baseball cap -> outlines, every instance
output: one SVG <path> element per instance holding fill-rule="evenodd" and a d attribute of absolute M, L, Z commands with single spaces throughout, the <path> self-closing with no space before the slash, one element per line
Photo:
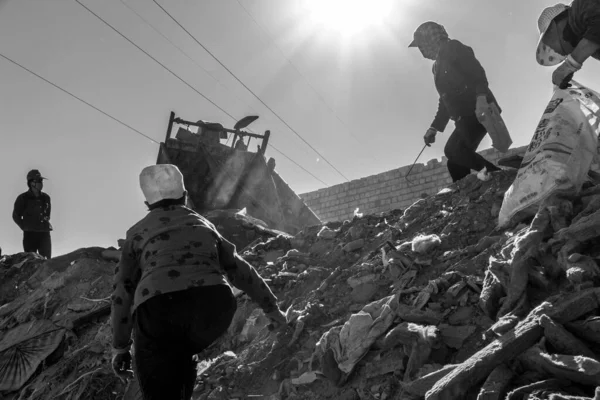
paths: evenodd
<path fill-rule="evenodd" d="M 27 173 L 27 181 L 34 180 L 41 180 L 48 179 L 41 175 L 40 171 L 36 169 L 33 169 Z"/>
<path fill-rule="evenodd" d="M 183 180 L 183 176 L 177 166 L 170 164 L 158 164 L 144 168 L 139 177 L 141 189 L 146 199 L 147 203 L 151 205 L 159 201 L 169 199 L 178 199 L 184 196 L 185 188 Z"/>
<path fill-rule="evenodd" d="M 431 21 L 428 21 L 421 24 L 415 31 L 413 36 L 413 40 L 408 47 L 418 47 L 432 42 L 436 42 L 442 38 L 448 38 L 448 34 L 443 26 L 435 22 Z"/>

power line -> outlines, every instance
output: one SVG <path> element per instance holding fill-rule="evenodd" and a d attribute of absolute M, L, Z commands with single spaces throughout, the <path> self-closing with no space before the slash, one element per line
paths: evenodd
<path fill-rule="evenodd" d="M 247 90 L 287 127 L 307 145 L 339 174 L 348 181 L 350 180 L 340 171 L 325 157 L 317 150 L 293 128 L 284 120 L 270 107 L 245 84 L 225 65 L 199 41 L 176 19 L 160 4 L 155 0 L 152 1 L 160 8 L 182 29 L 200 46 L 213 58 L 230 74 Z"/>
<path fill-rule="evenodd" d="M 331 186 L 313 174 L 305 168 L 289 157 L 281 151 L 271 144 L 269 144 L 269 147 L 272 148 L 280 154 L 285 158 L 287 159 L 303 170 L 317 180 L 323 184 L 327 187 Z"/>
<path fill-rule="evenodd" d="M 1 57 L 26 71 L 47 83 L 66 94 L 76 99 L 106 116 L 136 133 L 146 138 L 156 144 L 160 144 L 157 141 L 113 116 L 100 109 L 70 92 L 24 66 L 1 53 L 0 56 Z M 292 159 L 272 144 L 269 146 L 276 151 L 317 180 L 326 186 L 330 186 Z"/>
<path fill-rule="evenodd" d="M 344 127 L 351 136 L 355 139 L 358 144 L 362 146 L 363 144 L 342 119 L 338 115 L 332 107 L 328 104 L 324 98 L 320 93 L 310 82 L 306 77 L 285 54 L 275 41 L 271 39 L 271 41 L 291 67 L 301 76 L 309 87 L 310 87 L 320 100 L 335 117 Z M 259 23 L 249 10 L 244 6 L 240 0 L 236 0 L 239 5 L 254 22 L 270 39 L 271 36 L 267 29 L 263 25 Z"/>
<path fill-rule="evenodd" d="M 76 99 L 99 112 L 113 120 L 118 123 L 128 128 L 134 132 L 148 139 L 156 144 L 160 143 L 149 136 L 143 133 L 113 116 L 100 109 L 95 106 L 63 88 L 43 77 L 22 65 L 1 53 L 0 52 L 0 57 L 1 57 L 26 71 L 49 84 L 72 97 Z"/>
<path fill-rule="evenodd" d="M 226 111 L 206 96 L 200 92 L 190 84 L 162 63 L 139 46 L 111 25 L 105 20 L 95 13 L 93 11 L 78 0 L 75 0 L 76 2 L 101 21 L 139 50 L 143 52 L 143 53 L 161 66 L 179 80 L 199 95 L 209 102 L 218 109 L 227 115 L 231 117 Z"/>
<path fill-rule="evenodd" d="M 160 65 L 178 79 L 217 108 L 234 121 L 238 120 L 228 112 L 219 106 L 206 96 L 201 93 L 188 83 L 159 61 L 148 53 L 94 12 L 78 0 L 74 0 L 101 21 L 147 56 Z M 175 47 L 178 49 L 198 66 L 210 75 L 211 74 L 198 64 L 178 46 L 170 40 L 145 19 L 122 0 L 120 1 L 153 29 L 171 43 Z M 274 149 L 287 159 L 316 179 L 327 186 L 327 184 L 289 157 L 284 153 L 276 148 L 271 144 Z M 219 83 L 219 81 L 211 75 L 212 78 Z M 107 114 L 106 115 L 114 119 L 114 118 Z M 157 144 L 159 143 L 153 140 Z M 139 133 L 143 135 L 140 131 Z"/>
<path fill-rule="evenodd" d="M 119 0 L 124 5 L 140 19 L 147 25 L 166 40 L 182 54 L 199 68 L 203 71 L 222 87 L 232 94 L 239 102 L 245 103 L 242 99 L 229 90 L 229 88 L 212 75 L 207 69 L 202 66 L 195 60 L 185 51 L 168 37 L 158 29 L 150 22 L 139 13 L 124 0 Z M 238 121 L 236 119 L 227 113 L 234 121 Z M 255 112 L 257 111 L 250 107 L 250 108 Z"/>

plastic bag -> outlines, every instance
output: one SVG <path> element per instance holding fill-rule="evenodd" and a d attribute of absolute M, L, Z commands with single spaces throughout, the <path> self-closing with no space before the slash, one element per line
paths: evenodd
<path fill-rule="evenodd" d="M 500 114 L 500 111 L 496 103 L 491 103 L 482 116 L 478 116 L 479 121 L 486 129 L 492 140 L 492 146 L 500 152 L 503 153 L 507 152 L 512 143 L 512 140 L 505 124 Z"/>
<path fill-rule="evenodd" d="M 597 159 L 600 109 L 600 95 L 573 81 L 573 87 L 563 90 L 557 89 L 543 114 L 521 164 L 517 177 L 505 194 L 498 221 L 500 227 L 535 214 L 541 202 L 553 195 L 574 196 L 580 191 L 594 160 Z"/>

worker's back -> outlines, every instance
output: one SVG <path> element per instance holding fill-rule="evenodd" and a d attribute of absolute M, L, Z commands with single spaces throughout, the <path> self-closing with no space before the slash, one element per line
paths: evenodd
<path fill-rule="evenodd" d="M 167 207 L 153 209 L 139 222 L 127 232 L 128 241 L 131 245 L 131 249 L 123 249 L 133 253 L 140 271 L 135 274 L 140 279 L 135 292 L 134 309 L 140 304 L 150 298 L 160 294 L 189 289 L 193 287 L 227 284 L 218 256 L 218 237 L 214 226 L 207 220 L 192 210 L 182 205 L 172 205 Z"/>

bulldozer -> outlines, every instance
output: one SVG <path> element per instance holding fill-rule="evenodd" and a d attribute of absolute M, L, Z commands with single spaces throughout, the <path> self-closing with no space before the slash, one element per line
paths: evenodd
<path fill-rule="evenodd" d="M 188 205 L 202 215 L 221 210 L 245 210 L 246 214 L 264 222 L 270 228 L 294 235 L 305 227 L 322 224 L 320 220 L 314 213 L 280 176 L 275 170 L 275 159 L 271 158 L 267 160 L 265 156 L 270 136 L 270 131 L 260 134 L 250 132 L 244 129 L 259 116 L 247 116 L 236 122 L 232 129 L 225 128 L 222 124 L 200 120 L 194 122 L 181 119 L 171 111 L 165 141 L 160 143 L 157 164 L 165 163 L 174 164 L 181 170 L 188 193 Z M 248 150 L 253 139 L 257 142 L 256 152 Z M 172 131 L 177 128 L 176 134 L 172 138 Z"/>

